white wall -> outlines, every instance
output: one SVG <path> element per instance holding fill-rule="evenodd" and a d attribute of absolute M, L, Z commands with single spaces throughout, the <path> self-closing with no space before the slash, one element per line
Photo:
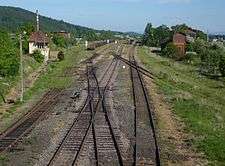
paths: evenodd
<path fill-rule="evenodd" d="M 45 62 L 47 62 L 49 60 L 50 48 L 46 46 L 43 48 L 39 48 L 33 44 L 35 43 L 33 42 L 29 42 L 29 54 L 34 54 L 32 53 L 36 50 L 40 50 L 41 54 L 45 56 Z"/>

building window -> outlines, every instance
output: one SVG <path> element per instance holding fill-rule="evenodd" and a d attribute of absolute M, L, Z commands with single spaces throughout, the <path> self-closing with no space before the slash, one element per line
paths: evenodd
<path fill-rule="evenodd" d="M 38 42 L 37 47 L 40 49 L 44 48 L 44 44 L 43 43 L 39 43 Z"/>

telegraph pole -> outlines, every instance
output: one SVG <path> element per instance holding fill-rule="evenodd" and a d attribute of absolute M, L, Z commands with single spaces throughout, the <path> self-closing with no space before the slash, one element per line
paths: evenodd
<path fill-rule="evenodd" d="M 20 101 L 23 102 L 23 98 L 24 88 L 23 73 L 23 58 L 22 43 L 22 34 L 19 35 L 20 45 L 20 67 L 21 81 L 21 94 Z"/>

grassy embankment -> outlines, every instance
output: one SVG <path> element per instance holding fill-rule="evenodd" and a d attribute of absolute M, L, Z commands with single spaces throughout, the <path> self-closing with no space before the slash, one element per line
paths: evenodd
<path fill-rule="evenodd" d="M 12 87 L 16 86 L 18 83 L 20 79 L 20 75 L 19 74 L 15 77 L 2 77 L 0 80 L 0 89 L 4 95 L 6 95 Z M 32 57 L 28 56 L 24 56 L 23 64 L 24 66 L 24 76 L 25 78 L 30 74 L 36 70 L 38 69 L 38 68 L 41 64 L 36 62 Z M 0 99 L 0 103 L 4 102 L 3 101 L 1 97 Z"/>
<path fill-rule="evenodd" d="M 53 62 L 47 66 L 47 71 L 39 77 L 32 87 L 25 92 L 24 97 L 24 103 L 17 102 L 14 106 L 0 116 L 1 123 L 0 124 L 0 131 L 2 131 L 10 125 L 17 114 L 21 116 L 21 111 L 17 112 L 18 108 L 23 107 L 28 101 L 33 100 L 38 100 L 43 93 L 52 88 L 64 88 L 69 87 L 72 83 L 74 79 L 70 77 L 61 77 L 64 73 L 67 68 L 74 67 L 83 59 L 90 55 L 91 54 L 88 55 L 83 48 L 76 46 L 78 47 L 73 47 L 69 49 L 65 50 L 65 58 L 63 61 L 59 62 Z M 22 113 L 23 112 L 29 111 L 26 109 L 22 109 Z M 18 82 L 19 78 L 17 78 Z M 16 79 L 13 80 L 16 81 Z"/>
<path fill-rule="evenodd" d="M 193 140 L 193 145 L 200 151 L 204 152 L 211 164 L 212 165 L 223 165 L 225 162 L 225 92 L 225 80 L 215 80 L 209 79 L 203 76 L 199 75 L 197 67 L 180 63 L 166 58 L 161 57 L 149 52 L 146 48 L 138 48 L 138 55 L 140 59 L 147 69 L 151 70 L 155 76 L 155 81 L 158 86 L 159 90 L 163 92 L 168 102 L 172 107 L 174 113 L 185 123 L 187 132 L 192 133 L 195 137 Z"/>

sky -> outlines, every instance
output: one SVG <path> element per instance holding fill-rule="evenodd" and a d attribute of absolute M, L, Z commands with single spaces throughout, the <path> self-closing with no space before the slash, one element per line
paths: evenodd
<path fill-rule="evenodd" d="M 111 30 L 122 31 L 126 32 L 131 31 L 142 33 L 144 30 L 147 23 L 151 22 L 154 26 L 158 26 L 164 24 L 169 26 L 181 23 L 185 23 L 195 28 L 200 29 L 206 32 L 213 33 L 225 32 L 225 0 L 0 0 L 0 6 L 11 6 L 20 7 L 34 12 L 37 8 L 42 16 L 43 15 L 75 24 L 89 27 L 97 29 Z"/>

